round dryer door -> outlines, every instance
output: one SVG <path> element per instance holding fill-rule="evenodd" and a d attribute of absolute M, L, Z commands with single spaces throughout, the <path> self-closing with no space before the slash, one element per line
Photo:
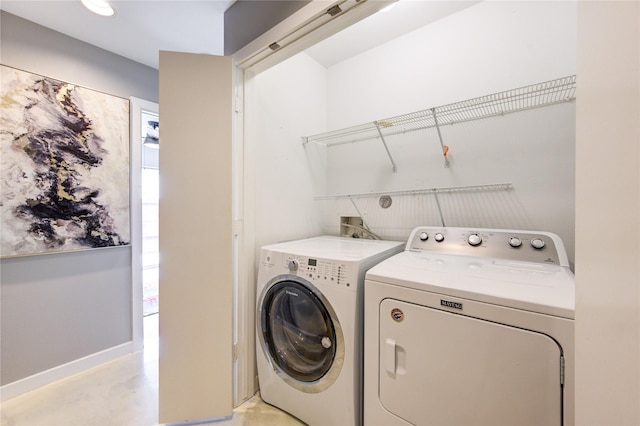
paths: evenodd
<path fill-rule="evenodd" d="M 320 392 L 332 384 L 337 378 L 342 362 L 335 362 L 343 357 L 342 333 L 332 308 L 318 290 L 309 283 L 304 284 L 290 279 L 285 279 L 267 287 L 262 297 L 260 314 L 261 326 L 261 340 L 265 354 L 269 357 L 274 367 L 282 372 L 281 377 L 293 386 L 307 392 Z"/>

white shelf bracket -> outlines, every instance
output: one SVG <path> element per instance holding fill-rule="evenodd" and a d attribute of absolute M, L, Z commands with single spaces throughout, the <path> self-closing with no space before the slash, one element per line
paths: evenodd
<path fill-rule="evenodd" d="M 448 168 L 450 164 L 448 158 L 447 159 L 448 147 L 444 145 L 440 129 L 439 124 L 437 119 L 436 108 L 431 108 L 435 125 L 439 139 L 439 140 L 444 158 L 445 162 L 444 163 L 444 168 Z"/>
<path fill-rule="evenodd" d="M 375 121 L 374 124 L 376 128 L 380 138 L 392 165 L 392 170 L 394 173 L 398 170 L 397 169 L 396 165 L 389 150 L 383 135 L 381 131 L 380 126 L 378 121 Z"/>
<path fill-rule="evenodd" d="M 445 227 L 444 215 L 443 215 L 440 203 L 438 197 L 438 191 L 437 189 L 433 189 L 433 193 L 437 208 L 440 218 L 442 228 L 443 227 Z"/>

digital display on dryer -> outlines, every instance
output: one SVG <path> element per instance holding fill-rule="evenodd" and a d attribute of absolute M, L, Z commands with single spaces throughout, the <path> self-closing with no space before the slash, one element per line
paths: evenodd
<path fill-rule="evenodd" d="M 313 267 L 317 266 L 317 260 L 315 259 L 311 259 L 311 257 L 308 261 L 308 265 Z"/>

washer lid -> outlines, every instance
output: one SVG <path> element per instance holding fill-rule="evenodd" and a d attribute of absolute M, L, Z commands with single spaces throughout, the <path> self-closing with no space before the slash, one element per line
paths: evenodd
<path fill-rule="evenodd" d="M 405 251 L 381 262 L 367 272 L 365 279 L 389 284 L 484 302 L 502 306 L 573 319 L 575 304 L 575 292 L 574 277 L 569 268 L 561 266 L 504 260 L 490 258 L 453 255 L 438 253 Z"/>
<path fill-rule="evenodd" d="M 385 254 L 398 252 L 403 250 L 405 244 L 401 242 L 361 239 L 327 236 L 321 236 L 306 239 L 274 244 L 262 247 L 263 250 L 268 250 L 274 252 L 290 253 L 295 255 L 336 260 L 337 261 L 362 261 L 367 259 Z"/>

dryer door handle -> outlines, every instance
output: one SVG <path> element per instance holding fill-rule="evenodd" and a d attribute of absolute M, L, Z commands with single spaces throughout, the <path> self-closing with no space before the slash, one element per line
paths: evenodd
<path fill-rule="evenodd" d="M 396 373 L 396 364 L 397 366 L 396 357 L 396 342 L 394 339 L 386 338 L 384 346 L 382 356 L 383 358 L 382 363 L 386 371 L 394 376 Z"/>

